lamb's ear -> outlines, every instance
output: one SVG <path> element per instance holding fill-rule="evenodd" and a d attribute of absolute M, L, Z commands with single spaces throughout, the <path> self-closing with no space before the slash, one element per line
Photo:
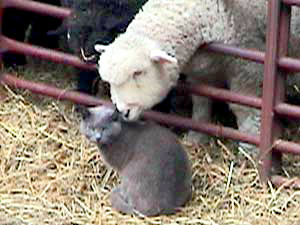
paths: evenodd
<path fill-rule="evenodd" d="M 177 59 L 175 57 L 168 55 L 165 51 L 159 50 L 152 50 L 150 53 L 150 59 L 154 62 L 162 64 L 167 63 L 178 63 Z"/>
<path fill-rule="evenodd" d="M 107 47 L 106 45 L 96 44 L 95 43 L 94 48 L 97 52 L 101 54 L 106 51 Z"/>

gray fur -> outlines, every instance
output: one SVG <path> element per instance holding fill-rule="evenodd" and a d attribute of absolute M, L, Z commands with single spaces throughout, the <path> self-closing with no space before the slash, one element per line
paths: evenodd
<path fill-rule="evenodd" d="M 112 207 L 121 212 L 131 214 L 137 212 L 146 216 L 152 216 L 160 214 L 168 214 L 175 213 L 177 207 L 184 205 L 188 199 L 191 193 L 191 169 L 188 157 L 181 144 L 177 141 L 177 137 L 167 129 L 152 122 L 127 122 L 123 121 L 119 118 L 114 118 L 114 110 L 106 106 L 100 106 L 95 108 L 89 109 L 84 119 L 82 120 L 80 128 L 81 132 L 90 140 L 97 143 L 101 155 L 106 164 L 110 166 L 119 173 L 121 180 L 121 184 L 113 189 L 110 196 Z"/>

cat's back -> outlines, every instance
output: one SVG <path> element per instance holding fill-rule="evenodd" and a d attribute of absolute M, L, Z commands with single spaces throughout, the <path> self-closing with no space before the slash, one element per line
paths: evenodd
<path fill-rule="evenodd" d="M 160 208 L 165 213 L 174 212 L 175 207 L 183 205 L 187 200 L 191 193 L 191 166 L 186 152 L 183 147 L 178 141 L 176 135 L 167 129 L 153 123 L 149 123 L 144 126 L 142 130 L 138 132 L 138 136 L 133 147 L 135 149 L 135 153 L 127 166 L 122 172 L 122 181 L 124 190 L 127 190 L 127 194 L 132 197 L 133 205 L 147 215 L 154 215 L 160 212 Z"/>
<path fill-rule="evenodd" d="M 159 125 L 153 122 L 147 122 L 147 123 L 140 125 L 139 129 L 137 129 L 138 137 L 137 142 L 137 146 L 141 148 L 141 149 L 146 148 L 150 148 L 154 150 L 160 149 L 160 152 L 169 151 L 173 148 L 177 148 L 179 149 L 183 148 L 181 144 L 179 142 L 177 136 L 173 133 L 167 128 Z"/>
<path fill-rule="evenodd" d="M 134 145 L 130 147 L 134 153 L 130 163 L 128 164 L 128 168 L 129 173 L 133 173 L 144 178 L 147 174 L 155 180 L 163 183 L 165 187 L 169 185 L 171 189 L 174 186 L 180 187 L 186 178 L 188 183 L 190 179 L 191 167 L 187 152 L 179 141 L 176 135 L 170 131 L 170 130 L 155 123 L 149 122 L 149 123 L 142 125 L 142 129 L 136 129 L 137 135 Z M 144 175 L 142 171 L 146 171 Z M 163 182 L 169 181 L 166 183 Z"/>

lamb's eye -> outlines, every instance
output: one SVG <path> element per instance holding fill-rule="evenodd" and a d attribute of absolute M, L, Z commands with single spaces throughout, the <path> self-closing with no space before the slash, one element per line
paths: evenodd
<path fill-rule="evenodd" d="M 143 74 L 143 71 L 139 70 L 137 72 L 136 70 L 133 74 L 133 78 L 135 79 Z"/>

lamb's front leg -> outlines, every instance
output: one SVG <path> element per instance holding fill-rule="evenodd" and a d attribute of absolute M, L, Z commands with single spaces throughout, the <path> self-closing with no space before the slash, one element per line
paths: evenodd
<path fill-rule="evenodd" d="M 260 110 L 239 105 L 235 104 L 230 104 L 230 107 L 234 113 L 237 119 L 238 128 L 241 132 L 252 135 L 259 135 L 260 133 L 261 119 L 261 115 Z M 239 142 L 239 147 L 242 147 L 246 152 L 247 153 L 253 157 L 257 156 L 259 151 L 257 146 L 252 144 L 250 144 L 243 142 Z"/>
<path fill-rule="evenodd" d="M 193 106 L 192 119 L 198 122 L 199 121 L 210 122 L 211 120 L 211 113 L 212 101 L 208 98 L 206 97 L 196 96 L 192 95 Z M 186 137 L 185 136 L 185 141 L 195 144 L 206 144 L 209 142 L 210 138 L 208 135 L 194 131 L 189 131 Z"/>
<path fill-rule="evenodd" d="M 232 91 L 241 94 L 245 95 L 261 97 L 262 95 L 263 70 L 263 66 L 252 62 L 247 62 L 239 60 L 235 60 L 235 68 L 234 66 L 236 77 L 232 78 L 230 87 Z M 238 127 L 241 132 L 254 135 L 260 135 L 261 119 L 261 111 L 257 109 L 240 105 L 235 104 L 231 104 L 230 106 L 237 118 Z M 257 158 L 259 151 L 258 146 L 240 142 L 239 145 L 241 147 L 250 155 L 255 159 Z M 272 173 L 277 173 L 281 172 L 281 162 L 280 155 L 274 153 L 272 157 L 273 159 L 272 169 Z"/>
<path fill-rule="evenodd" d="M 231 108 L 234 112 L 237 118 L 238 127 L 241 132 L 252 135 L 260 135 L 261 119 L 261 111 L 257 109 L 247 107 L 235 104 L 231 104 L 230 106 Z M 258 159 L 257 158 L 259 154 L 259 150 L 258 146 L 250 144 L 243 142 L 239 142 L 239 147 L 240 147 L 249 155 L 254 159 Z M 278 174 L 282 172 L 281 157 L 281 155 L 275 152 L 272 155 L 272 160 L 273 160 L 272 164 L 271 173 L 274 174 Z"/>
<path fill-rule="evenodd" d="M 232 72 L 234 75 L 230 81 L 230 88 L 233 92 L 244 95 L 250 96 L 261 97 L 262 95 L 263 68 L 263 66 L 255 63 L 242 60 L 238 59 L 234 59 L 232 66 Z M 237 119 L 238 128 L 241 132 L 253 135 L 260 135 L 261 117 L 261 111 L 257 109 L 250 107 L 240 105 L 236 104 L 230 104 L 230 107 L 234 113 Z M 241 142 L 239 144 L 245 151 L 251 155 L 256 158 L 259 151 L 256 145 L 249 144 Z"/>
<path fill-rule="evenodd" d="M 230 62 L 223 56 L 208 52 L 198 49 L 185 67 L 183 73 L 187 75 L 188 82 L 192 84 L 196 84 L 198 83 L 211 85 L 215 87 L 222 87 L 226 86 L 227 75 L 225 69 Z M 212 101 L 210 98 L 199 96 L 194 96 L 193 94 L 192 98 L 193 106 L 192 117 L 196 122 L 201 121 L 207 122 L 211 122 L 212 106 Z M 210 141 L 210 136 L 206 134 L 193 131 L 189 131 L 188 135 L 185 138 L 186 141 L 197 144 L 206 144 Z"/>

